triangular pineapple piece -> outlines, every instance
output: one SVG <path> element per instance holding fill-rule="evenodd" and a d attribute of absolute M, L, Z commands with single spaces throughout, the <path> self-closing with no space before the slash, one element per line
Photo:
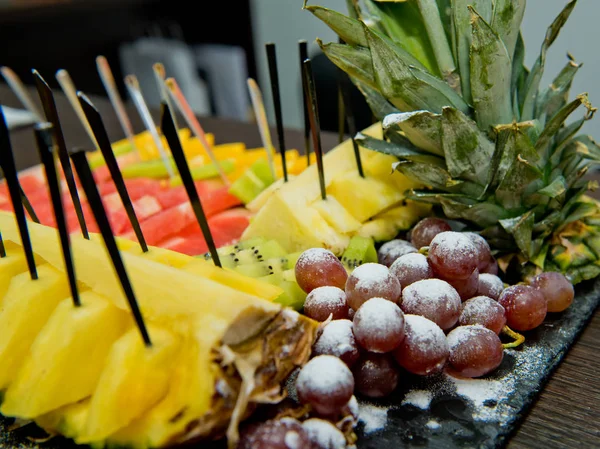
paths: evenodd
<path fill-rule="evenodd" d="M 68 438 L 73 438 L 82 433 L 85 426 L 89 412 L 90 397 L 75 403 L 67 405 L 48 413 L 40 416 L 35 419 L 36 424 L 50 434 L 58 433 Z"/>
<path fill-rule="evenodd" d="M 55 269 L 50 265 L 46 264 L 37 267 L 38 280 L 31 280 L 29 271 L 14 276 L 10 282 L 7 292 L 0 306 L 0 361 L 2 368 L 0 372 L 0 391 L 6 389 L 15 378 L 19 369 L 27 356 L 31 345 L 59 302 L 70 295 L 65 274 Z"/>
<path fill-rule="evenodd" d="M 31 419 L 67 404 L 73 403 L 85 398 L 93 392 L 105 364 L 107 355 L 112 345 L 132 323 L 128 313 L 115 307 L 112 303 L 90 291 L 81 293 L 81 306 L 75 308 L 71 298 L 64 299 L 56 308 L 31 346 L 29 356 L 6 392 L 0 412 L 8 416 L 15 416 Z"/>
<path fill-rule="evenodd" d="M 2 303 L 2 299 L 7 292 L 10 281 L 14 276 L 27 270 L 27 265 L 25 256 L 21 248 L 12 246 L 11 248 L 6 248 L 6 257 L 0 258 L 0 304 Z"/>
<path fill-rule="evenodd" d="M 148 330 L 152 341 L 152 346 L 145 345 L 137 328 L 129 331 L 113 344 L 96 388 L 91 399 L 89 412 L 83 433 L 74 438 L 79 443 L 101 442 L 114 432 L 127 425 L 161 400 L 167 394 L 179 348 L 179 340 L 175 334 L 157 326 L 149 326 Z"/>
<path fill-rule="evenodd" d="M 360 228 L 361 223 L 352 216 L 339 202 L 333 195 L 328 195 L 325 200 L 320 199 L 312 203 L 311 206 L 319 212 L 320 214 L 327 222 L 331 226 L 337 231 L 343 234 L 349 234 L 353 233 Z"/>

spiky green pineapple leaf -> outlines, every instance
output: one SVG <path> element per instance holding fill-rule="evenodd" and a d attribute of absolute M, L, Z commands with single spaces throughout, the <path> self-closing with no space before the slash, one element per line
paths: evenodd
<path fill-rule="evenodd" d="M 583 104 L 587 110 L 586 116 L 592 117 L 593 114 L 591 105 L 586 94 L 582 94 L 577 96 L 575 100 L 566 105 L 562 108 L 549 120 L 540 136 L 535 144 L 536 151 L 541 155 L 544 160 L 547 160 L 549 156 L 548 153 L 552 140 L 569 116 Z"/>
<path fill-rule="evenodd" d="M 454 178 L 463 178 L 484 186 L 488 180 L 490 163 L 494 150 L 494 144 L 478 129 L 477 124 L 458 110 L 446 107 L 442 114 L 442 144 L 448 170 Z"/>
<path fill-rule="evenodd" d="M 378 17 L 379 24 L 385 31 L 386 35 L 390 37 L 393 42 L 402 46 L 422 64 L 430 72 L 441 76 L 441 72 L 438 68 L 433 49 L 427 33 L 421 13 L 417 5 L 414 1 L 399 2 L 379 2 L 370 0 L 366 0 L 365 3 L 368 7 L 372 15 Z"/>
<path fill-rule="evenodd" d="M 471 15 L 472 40 L 470 58 L 470 74 L 471 90 L 477 123 L 484 132 L 488 132 L 492 126 L 509 123 L 513 121 L 512 105 L 510 95 L 506 95 L 511 90 L 511 80 L 512 70 L 511 59 L 501 39 L 491 27 L 473 8 L 469 7 Z"/>
<path fill-rule="evenodd" d="M 451 103 L 446 95 L 431 85 L 415 76 L 409 65 L 405 61 L 398 52 L 398 47 L 391 44 L 379 34 L 365 26 L 364 28 L 371 54 L 374 74 L 377 85 L 383 96 L 387 98 L 394 106 L 401 110 L 415 110 L 424 109 L 440 113 L 442 108 Z"/>
<path fill-rule="evenodd" d="M 452 32 L 453 36 L 452 41 L 455 48 L 454 52 L 456 57 L 461 84 L 463 97 L 468 104 L 472 104 L 472 100 L 470 78 L 470 67 L 471 33 L 465 32 L 465 30 L 469 30 L 471 26 L 471 15 L 467 6 L 471 5 L 487 21 L 491 20 L 492 9 L 490 0 L 451 0 L 452 18 Z"/>
<path fill-rule="evenodd" d="M 394 127 L 398 127 L 415 146 L 431 153 L 442 156 L 444 155 L 442 144 L 441 129 L 441 115 L 433 113 L 429 111 L 415 111 L 411 112 L 393 114 L 386 116 L 383 121 L 383 128 L 388 129 Z"/>
<path fill-rule="evenodd" d="M 541 189 L 535 193 L 546 196 L 550 198 L 556 198 L 565 193 L 567 189 L 565 177 L 560 176 L 555 179 L 548 185 Z"/>
<path fill-rule="evenodd" d="M 508 54 L 512 60 L 520 31 L 521 23 L 524 15 L 526 2 L 525 0 L 496 0 L 493 4 L 493 12 L 492 19 L 490 23 L 492 28 L 499 36 L 506 48 Z"/>
<path fill-rule="evenodd" d="M 368 48 L 353 47 L 348 45 L 333 43 L 324 44 L 321 40 L 317 39 L 317 43 L 325 55 L 338 67 L 350 76 L 375 89 L 378 88 L 373 69 L 371 54 Z"/>
<path fill-rule="evenodd" d="M 512 218 L 503 219 L 499 220 L 500 225 L 510 234 L 512 235 L 518 247 L 527 257 L 531 257 L 531 247 L 532 233 L 534 222 L 534 215 L 532 211 L 528 211 L 522 215 Z"/>
<path fill-rule="evenodd" d="M 581 65 L 576 63 L 569 54 L 569 61 L 548 87 L 544 91 L 539 93 L 538 103 L 536 107 L 536 113 L 544 123 L 548 119 L 552 117 L 563 107 L 567 104 L 570 90 L 573 80 Z"/>
<path fill-rule="evenodd" d="M 441 73 L 443 79 L 447 80 L 450 85 L 457 88 L 459 84 L 459 78 L 456 72 L 456 66 L 450 45 L 446 37 L 446 34 L 438 6 L 436 0 L 416 0 L 419 9 L 422 17 L 426 18 L 423 22 L 426 31 L 436 59 L 438 69 Z"/>
<path fill-rule="evenodd" d="M 427 72 L 416 67 L 409 67 L 410 72 L 416 78 L 440 92 L 447 100 L 445 105 L 453 107 L 466 114 L 470 114 L 470 107 L 464 100 L 461 95 L 457 93 L 450 83 L 457 83 L 453 85 L 458 86 L 458 81 L 451 76 L 447 77 L 447 81 L 443 81 Z"/>
<path fill-rule="evenodd" d="M 376 119 L 380 121 L 384 119 L 387 115 L 397 113 L 400 111 L 392 105 L 388 100 L 379 93 L 379 91 L 362 82 L 359 80 L 351 78 L 355 85 L 363 95 Z"/>
<path fill-rule="evenodd" d="M 495 204 L 491 203 L 478 203 L 469 198 L 462 201 L 443 195 L 439 198 L 446 217 L 453 219 L 464 219 L 484 227 L 492 226 L 497 223 L 499 218 L 506 218 L 508 215 L 507 211 Z"/>
<path fill-rule="evenodd" d="M 521 121 L 521 109 L 520 111 L 521 97 L 523 94 L 524 87 L 529 71 L 524 65 L 525 55 L 525 48 L 522 34 L 519 34 L 516 44 L 512 62 L 511 87 L 511 95 L 513 106 L 513 113 L 517 120 Z"/>
<path fill-rule="evenodd" d="M 525 87 L 525 92 L 523 96 L 523 102 L 521 106 L 521 120 L 529 120 L 535 118 L 535 109 L 540 82 L 543 74 L 547 51 L 554 42 L 558 36 L 560 31 L 568 19 L 578 0 L 571 0 L 563 9 L 555 19 L 548 29 L 541 48 L 540 54 L 533 67 L 527 79 Z"/>
<path fill-rule="evenodd" d="M 374 138 L 358 132 L 354 139 L 359 145 L 365 148 L 393 156 L 403 160 L 418 162 L 434 163 L 436 165 L 440 167 L 444 167 L 444 160 L 441 158 L 433 159 L 432 156 L 416 150 L 414 146 L 401 146 L 396 143 L 388 142 L 384 140 Z"/>
<path fill-rule="evenodd" d="M 309 11 L 327 25 L 345 42 L 349 45 L 367 47 L 368 45 L 366 37 L 364 33 L 363 26 L 359 20 L 352 18 L 333 10 L 324 7 L 312 5 L 304 5 L 304 9 Z"/>

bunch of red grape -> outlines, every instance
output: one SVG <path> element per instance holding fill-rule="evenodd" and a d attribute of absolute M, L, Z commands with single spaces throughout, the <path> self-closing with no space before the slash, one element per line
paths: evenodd
<path fill-rule="evenodd" d="M 307 294 L 303 313 L 323 324 L 313 348 L 312 359 L 301 369 L 295 384 L 298 400 L 309 407 L 320 418 L 331 421 L 356 400 L 354 394 L 371 398 L 385 397 L 395 390 L 404 372 L 426 376 L 445 371 L 463 377 L 481 377 L 495 370 L 502 363 L 504 347 L 498 335 L 505 330 L 528 331 L 540 325 L 548 312 L 560 312 L 569 307 L 574 297 L 573 285 L 561 274 L 550 272 L 537 275 L 531 283 L 506 286 L 498 276 L 498 265 L 486 240 L 478 234 L 470 232 L 454 232 L 446 221 L 431 217 L 422 220 L 411 230 L 410 241 L 398 239 L 386 243 L 378 250 L 379 262 L 360 265 L 349 274 L 336 256 L 328 250 L 317 248 L 306 250 L 297 261 L 295 272 L 297 283 Z M 307 436 L 314 448 L 345 447 L 318 443 L 314 433 Z"/>

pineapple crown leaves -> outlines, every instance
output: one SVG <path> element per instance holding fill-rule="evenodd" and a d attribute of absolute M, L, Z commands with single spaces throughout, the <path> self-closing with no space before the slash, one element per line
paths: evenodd
<path fill-rule="evenodd" d="M 537 59 L 531 70 L 524 65 L 525 48 L 520 28 L 527 0 L 347 0 L 349 14 L 305 3 L 303 7 L 335 31 L 344 43 L 316 41 L 332 62 L 348 74 L 382 124 L 385 139 L 381 140 L 360 134 L 354 138 L 361 146 L 398 157 L 394 169 L 425 185 L 425 189 L 408 192 L 410 198 L 440 206 L 447 218 L 464 220 L 491 240 L 498 254 L 514 254 L 520 265 L 567 272 L 575 282 L 600 271 L 579 263 L 557 263 L 554 258 L 569 252 L 560 237 L 572 223 L 600 222 L 600 207 L 584 195 L 596 185 L 583 179 L 589 168 L 600 163 L 600 147 L 590 136 L 577 135 L 584 123 L 596 113 L 585 93 L 569 99 L 573 79 L 581 67 L 570 54 L 564 67 L 547 87 L 541 85 L 547 53 L 578 2 L 570 0 L 548 28 Z M 600 268 L 600 244 L 594 244 L 589 262 Z M 597 227 L 591 224 L 585 228 L 586 235 L 595 236 Z M 585 111 L 581 117 L 570 118 L 583 107 Z"/>

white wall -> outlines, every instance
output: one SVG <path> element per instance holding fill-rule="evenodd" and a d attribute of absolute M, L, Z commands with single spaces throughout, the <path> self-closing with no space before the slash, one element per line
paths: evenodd
<path fill-rule="evenodd" d="M 271 123 L 274 123 L 271 102 L 270 88 L 264 43 L 271 41 L 276 43 L 282 96 L 283 115 L 286 127 L 302 128 L 302 104 L 299 90 L 300 76 L 297 45 L 298 39 L 306 39 L 309 43 L 309 51 L 317 49 L 314 39 L 318 37 L 327 42 L 337 39 L 331 31 L 309 12 L 302 10 L 303 0 L 252 0 L 253 27 L 255 35 L 255 48 L 259 73 L 259 83 L 262 88 Z M 597 22 L 600 18 L 600 0 L 579 0 L 577 5 L 569 21 L 548 54 L 543 84 L 548 84 L 566 62 L 566 54 L 569 50 L 578 62 L 584 62 L 576 77 L 572 91 L 572 96 L 587 91 L 592 102 L 600 106 L 600 30 Z M 568 0 L 528 0 L 523 28 L 526 45 L 526 62 L 530 68 L 537 58 L 547 27 Z M 310 0 L 310 4 L 315 4 L 346 12 L 346 0 Z M 600 142 L 600 112 L 597 117 L 585 125 L 584 131 L 595 136 Z"/>

